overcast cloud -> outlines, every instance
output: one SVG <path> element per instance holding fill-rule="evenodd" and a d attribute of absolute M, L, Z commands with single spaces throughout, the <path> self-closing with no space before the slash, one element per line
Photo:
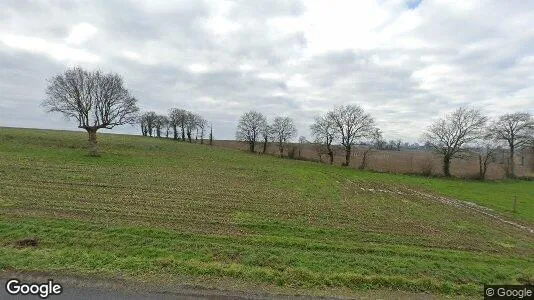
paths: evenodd
<path fill-rule="evenodd" d="M 492 117 L 505 112 L 524 111 L 534 113 L 534 1 L 458 1 L 446 0 L 310 1 L 260 0 L 210 1 L 117 0 L 79 1 L 2 0 L 0 4 L 0 126 L 75 129 L 75 123 L 64 120 L 61 116 L 46 114 L 40 106 L 48 77 L 75 65 L 120 73 L 142 109 L 165 113 L 172 107 L 180 107 L 199 113 L 213 122 L 216 139 L 233 139 L 238 118 L 242 113 L 252 109 L 262 112 L 271 118 L 277 115 L 291 116 L 296 120 L 300 135 L 309 136 L 308 128 L 314 117 L 340 104 L 360 104 L 375 117 L 386 137 L 418 141 L 424 128 L 436 118 L 466 103 L 481 108 Z M 112 131 L 137 133 L 137 127 L 123 126 Z"/>

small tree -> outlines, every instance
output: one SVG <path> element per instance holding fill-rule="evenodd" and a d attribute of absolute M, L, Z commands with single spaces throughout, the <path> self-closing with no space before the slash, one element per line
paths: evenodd
<path fill-rule="evenodd" d="M 139 120 L 139 122 L 143 137 L 148 135 L 148 129 L 147 125 L 146 120 L 143 115 L 138 118 Z"/>
<path fill-rule="evenodd" d="M 374 120 L 370 115 L 365 113 L 361 107 L 357 105 L 347 105 L 345 106 L 340 106 L 336 108 L 332 112 L 328 113 L 328 117 L 333 121 L 341 138 L 341 143 L 345 150 L 345 166 L 349 166 L 351 157 L 351 151 L 357 140 L 368 136 L 373 132 L 375 124 Z"/>
<path fill-rule="evenodd" d="M 152 111 L 144 113 L 141 117 L 142 123 L 146 124 L 145 125 L 145 129 L 146 133 L 152 137 L 154 132 L 154 130 L 156 127 L 156 122 L 158 117 L 156 113 Z"/>
<path fill-rule="evenodd" d="M 316 142 L 324 145 L 326 149 L 326 153 L 329 157 L 330 164 L 333 164 L 334 158 L 334 152 L 332 148 L 332 144 L 334 140 L 338 138 L 335 124 L 332 118 L 330 118 L 326 117 L 316 117 L 314 123 L 310 126 L 311 132 L 314 137 Z M 316 147 L 316 149 L 322 152 L 325 150 L 321 147 Z M 320 154 L 320 160 L 322 155 Z"/>
<path fill-rule="evenodd" d="M 261 132 L 266 126 L 267 123 L 264 115 L 258 112 L 254 111 L 249 111 L 241 116 L 237 127 L 236 136 L 237 139 L 249 143 L 249 152 L 254 152 L 256 142 Z"/>
<path fill-rule="evenodd" d="M 288 117 L 277 117 L 273 120 L 273 124 L 271 126 L 273 138 L 277 143 L 278 145 L 280 157 L 282 157 L 285 144 L 296 135 L 297 131 L 292 119 Z"/>
<path fill-rule="evenodd" d="M 368 144 L 365 150 L 363 151 L 362 162 L 359 168 L 364 170 L 367 166 L 367 160 L 370 153 L 373 149 L 379 149 L 379 150 L 383 149 L 385 142 L 382 137 L 382 133 L 380 129 L 376 128 L 375 128 L 369 136 L 370 140 L 367 144 Z"/>
<path fill-rule="evenodd" d="M 490 162 L 495 159 L 497 152 L 500 148 L 494 141 L 486 136 L 481 139 L 482 140 L 477 141 L 474 151 L 478 159 L 479 165 L 479 179 L 484 180 L 486 177 L 487 170 Z"/>
<path fill-rule="evenodd" d="M 267 121 L 264 126 L 260 129 L 261 136 L 263 143 L 263 148 L 262 153 L 265 154 L 267 150 L 268 143 L 272 136 L 272 130 L 271 126 L 267 124 Z"/>
<path fill-rule="evenodd" d="M 519 149 L 524 146 L 534 143 L 534 120 L 529 113 L 514 113 L 510 114 L 506 114 L 501 117 L 491 125 L 490 130 L 495 139 L 505 141 L 508 145 L 510 152 L 509 162 L 510 168 L 510 174 L 513 178 L 515 175 L 515 165 L 514 158 L 516 149 Z"/>
<path fill-rule="evenodd" d="M 199 115 L 197 115 L 197 127 L 199 131 L 200 135 L 200 143 L 203 144 L 204 144 L 204 139 L 206 127 L 208 123 L 204 118 Z"/>
<path fill-rule="evenodd" d="M 178 138 L 178 132 L 179 134 L 178 128 L 182 129 L 181 130 L 181 137 L 182 141 L 185 141 L 185 124 L 187 113 L 187 111 L 182 109 L 176 108 L 172 108 L 169 112 L 169 121 L 170 125 L 173 130 L 173 137 L 176 141 Z"/>
<path fill-rule="evenodd" d="M 87 130 L 89 137 L 89 156 L 98 156 L 97 133 L 98 129 L 111 129 L 118 125 L 133 124 L 138 120 L 137 114 L 139 110 L 136 99 L 132 97 L 126 88 L 120 75 L 113 73 L 103 73 L 99 71 L 90 72 L 78 67 L 69 69 L 49 79 L 46 91 L 46 98 L 42 104 L 48 112 L 58 112 L 68 119 L 76 119 L 78 127 Z"/>
<path fill-rule="evenodd" d="M 169 117 L 165 116 L 161 116 L 164 118 L 164 124 L 165 136 L 168 140 L 170 132 L 171 128 L 171 125 Z"/>
<path fill-rule="evenodd" d="M 465 107 L 460 107 L 444 118 L 437 121 L 430 126 L 424 136 L 427 144 L 432 148 L 443 156 L 443 169 L 445 177 L 450 177 L 450 165 L 451 159 L 459 155 L 465 145 L 478 139 L 483 135 L 483 129 L 487 119 L 479 110 Z"/>
<path fill-rule="evenodd" d="M 154 126 L 156 131 L 156 135 L 159 139 L 160 138 L 162 134 L 162 130 L 164 130 L 168 120 L 166 116 L 158 115 L 157 115 L 154 121 Z"/>
<path fill-rule="evenodd" d="M 194 114 L 190 112 L 187 112 L 185 116 L 185 126 L 187 137 L 189 143 L 192 143 L 192 132 L 197 128 L 198 124 L 198 117 Z"/>
<path fill-rule="evenodd" d="M 298 152 L 299 159 L 301 156 L 301 151 L 304 145 L 309 143 L 307 139 L 305 138 L 307 137 L 301 136 L 300 136 L 298 140 L 299 145 Z"/>

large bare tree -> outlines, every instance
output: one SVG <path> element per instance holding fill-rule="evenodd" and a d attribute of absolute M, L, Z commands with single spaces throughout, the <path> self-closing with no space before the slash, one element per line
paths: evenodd
<path fill-rule="evenodd" d="M 349 166 L 351 157 L 352 148 L 359 139 L 367 137 L 371 134 L 375 128 L 375 122 L 371 115 L 367 114 L 359 105 L 343 105 L 336 107 L 333 112 L 329 112 L 327 117 L 335 124 L 338 133 L 341 138 L 341 143 L 345 150 L 345 166 Z"/>
<path fill-rule="evenodd" d="M 329 156 L 329 160 L 330 164 L 333 164 L 334 158 L 334 152 L 332 147 L 332 143 L 338 138 L 336 127 L 334 122 L 332 118 L 328 118 L 326 115 L 322 117 L 316 117 L 314 123 L 310 126 L 311 132 L 314 138 L 316 143 L 323 144 L 326 148 L 327 155 Z M 321 147 L 318 149 L 322 151 Z"/>
<path fill-rule="evenodd" d="M 453 158 L 457 157 L 462 151 L 465 145 L 478 139 L 484 134 L 483 130 L 488 118 L 482 114 L 480 110 L 474 108 L 460 107 L 452 113 L 447 115 L 443 118 L 436 121 L 429 127 L 424 135 L 425 142 L 432 148 L 443 156 L 443 172 L 446 177 L 450 177 L 450 163 Z"/>
<path fill-rule="evenodd" d="M 254 111 L 249 111 L 241 116 L 237 127 L 236 136 L 237 139 L 249 143 L 249 152 L 254 152 L 256 143 L 258 138 L 260 134 L 267 124 L 266 119 L 264 115 L 258 112 Z"/>
<path fill-rule="evenodd" d="M 513 113 L 500 116 L 491 126 L 490 130 L 496 140 L 505 141 L 509 147 L 510 153 L 509 162 L 510 170 L 510 174 L 513 178 L 515 175 L 515 162 L 514 158 L 516 150 L 521 148 L 521 147 L 534 144 L 534 120 L 529 113 Z"/>
<path fill-rule="evenodd" d="M 283 152 L 285 144 L 294 137 L 296 136 L 297 130 L 294 123 L 292 119 L 288 117 L 276 117 L 273 121 L 272 125 L 270 126 L 272 131 L 272 136 L 278 145 L 279 151 L 280 156 L 283 156 Z"/>
<path fill-rule="evenodd" d="M 97 131 L 101 129 L 111 129 L 116 126 L 127 124 L 134 124 L 138 119 L 137 114 L 139 110 L 136 99 L 132 97 L 125 87 L 121 76 L 115 73 L 104 73 L 100 71 L 87 71 L 79 67 L 67 69 L 64 73 L 49 78 L 46 90 L 46 98 L 42 104 L 48 112 L 58 112 L 67 118 L 76 120 L 79 128 L 85 129 L 89 136 L 89 156 L 98 156 Z"/>

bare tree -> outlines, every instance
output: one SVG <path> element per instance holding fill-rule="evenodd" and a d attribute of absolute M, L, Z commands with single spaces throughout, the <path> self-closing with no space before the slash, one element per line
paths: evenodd
<path fill-rule="evenodd" d="M 182 140 L 183 142 L 185 139 L 185 117 L 187 113 L 185 110 L 177 108 L 172 108 L 169 112 L 169 121 L 170 125 L 173 130 L 173 139 L 177 140 L 178 138 L 178 130 L 179 126 L 181 128 L 181 132 Z"/>
<path fill-rule="evenodd" d="M 198 125 L 198 119 L 196 115 L 188 111 L 185 116 L 185 126 L 187 137 L 189 143 L 192 143 L 192 131 L 196 129 Z"/>
<path fill-rule="evenodd" d="M 236 136 L 237 139 L 249 143 L 249 152 L 254 152 L 256 142 L 262 130 L 267 124 L 266 119 L 264 115 L 258 112 L 254 111 L 249 111 L 241 116 L 237 127 Z"/>
<path fill-rule="evenodd" d="M 397 140 L 389 140 L 385 146 L 384 145 L 384 149 L 391 150 L 400 151 L 402 145 L 402 141 L 399 139 Z"/>
<path fill-rule="evenodd" d="M 145 132 L 152 137 L 154 132 L 154 130 L 156 127 L 156 121 L 158 117 L 156 113 L 152 111 L 148 112 L 146 112 L 142 115 L 141 116 L 141 122 L 144 123 L 145 127 Z"/>
<path fill-rule="evenodd" d="M 457 157 L 461 152 L 466 144 L 474 141 L 483 135 L 483 128 L 488 119 L 477 109 L 465 107 L 460 107 L 450 114 L 432 124 L 424 135 L 424 138 L 428 145 L 443 156 L 443 169 L 445 177 L 450 177 L 450 163 L 452 158 Z"/>
<path fill-rule="evenodd" d="M 160 115 L 156 115 L 156 117 L 154 121 L 154 126 L 156 131 L 156 135 L 158 138 L 161 137 L 162 131 L 163 130 L 165 129 L 166 124 L 168 121 L 167 117 L 165 116 Z"/>
<path fill-rule="evenodd" d="M 49 79 L 46 91 L 47 98 L 41 104 L 50 112 L 58 112 L 68 119 L 75 119 L 78 123 L 78 127 L 87 130 L 89 137 L 89 156 L 98 156 L 97 133 L 98 129 L 111 129 L 116 126 L 127 124 L 133 124 L 138 120 L 137 116 L 138 110 L 137 101 L 124 86 L 121 76 L 114 73 L 105 74 L 100 71 L 89 72 L 79 67 L 69 69 Z"/>
<path fill-rule="evenodd" d="M 265 154 L 267 150 L 268 143 L 271 138 L 272 134 L 272 130 L 270 125 L 267 124 L 267 121 L 264 126 L 260 129 L 261 136 L 263 143 L 263 148 L 262 153 Z"/>
<path fill-rule="evenodd" d="M 373 132 L 375 124 L 374 120 L 370 115 L 365 113 L 361 107 L 357 105 L 347 105 L 345 106 L 340 106 L 336 108 L 332 112 L 328 113 L 328 117 L 332 120 L 337 128 L 337 132 L 341 138 L 341 143 L 345 150 L 345 161 L 344 165 L 347 166 L 350 164 L 351 155 L 351 151 L 357 140 L 368 136 Z"/>
<path fill-rule="evenodd" d="M 329 157 L 330 164 L 333 164 L 334 158 L 334 152 L 332 148 L 332 144 L 334 140 L 338 138 L 336 126 L 332 118 L 326 117 L 316 117 L 314 123 L 310 127 L 313 136 L 314 136 L 316 143 L 324 144 L 326 148 L 326 153 Z M 316 147 L 316 149 L 322 152 L 324 150 L 320 147 Z M 320 160 L 322 156 L 320 152 Z"/>
<path fill-rule="evenodd" d="M 476 146 L 474 147 L 474 151 L 478 159 L 479 165 L 479 179 L 484 180 L 486 177 L 487 170 L 490 162 L 496 158 L 497 151 L 501 148 L 488 136 L 485 136 L 476 142 Z"/>
<path fill-rule="evenodd" d="M 313 149 L 315 150 L 318 156 L 319 160 L 319 162 L 322 162 L 322 159 L 323 155 L 328 154 L 328 149 L 327 149 L 325 144 L 322 143 L 324 142 L 317 140 L 315 140 L 312 144 Z M 332 161 L 329 163 L 332 164 Z"/>
<path fill-rule="evenodd" d="M 162 116 L 164 119 L 164 125 L 163 129 L 165 130 L 165 137 L 168 138 L 169 138 L 169 134 L 172 127 L 171 126 L 170 118 L 166 116 Z"/>
<path fill-rule="evenodd" d="M 139 122 L 143 137 L 148 135 L 148 129 L 147 125 L 146 120 L 143 115 L 138 118 L 139 120 Z"/>
<path fill-rule="evenodd" d="M 204 118 L 199 115 L 197 115 L 197 127 L 200 133 L 200 143 L 203 144 L 204 144 L 204 139 L 206 127 L 208 124 L 208 123 Z"/>
<path fill-rule="evenodd" d="M 276 117 L 273 121 L 271 127 L 273 139 L 278 143 L 279 153 L 282 158 L 285 144 L 292 138 L 297 134 L 297 130 L 292 119 L 288 117 Z"/>
<path fill-rule="evenodd" d="M 514 159 L 515 151 L 520 148 L 534 143 L 534 120 L 529 113 L 513 113 L 500 116 L 491 126 L 491 131 L 495 139 L 505 141 L 508 145 L 510 152 L 509 163 L 511 176 L 515 177 L 515 166 Z"/>
<path fill-rule="evenodd" d="M 367 166 L 367 160 L 371 151 L 375 149 L 382 150 L 384 146 L 385 142 L 383 138 L 382 137 L 382 133 L 380 129 L 376 128 L 375 128 L 369 136 L 370 140 L 371 141 L 367 142 L 367 147 L 364 149 L 362 159 L 361 165 L 360 165 L 359 169 L 365 169 Z"/>

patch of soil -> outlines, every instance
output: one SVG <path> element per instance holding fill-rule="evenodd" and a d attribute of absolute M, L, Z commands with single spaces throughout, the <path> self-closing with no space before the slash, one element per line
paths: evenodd
<path fill-rule="evenodd" d="M 33 238 L 26 238 L 28 239 L 24 239 L 15 241 L 15 246 L 19 248 L 37 247 L 38 245 L 38 240 Z"/>

